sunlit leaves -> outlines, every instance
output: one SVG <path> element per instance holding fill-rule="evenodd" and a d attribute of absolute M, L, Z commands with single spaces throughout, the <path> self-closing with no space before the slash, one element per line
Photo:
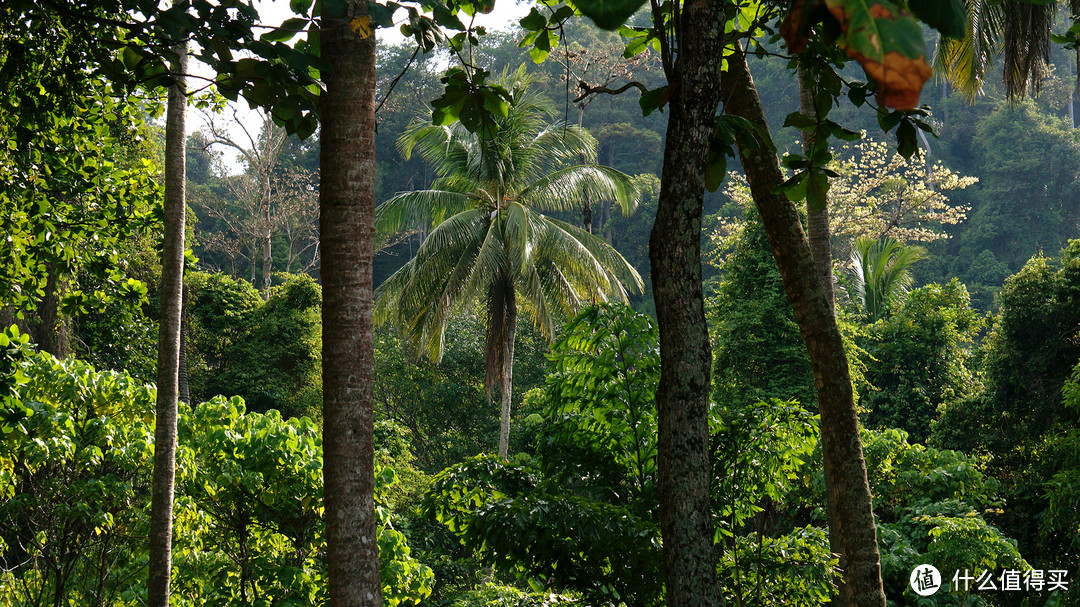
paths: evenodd
<path fill-rule="evenodd" d="M 45 595 L 59 603 L 88 604 L 103 591 L 113 596 L 137 595 L 145 566 L 145 544 L 128 540 L 146 533 L 149 505 L 149 475 L 153 453 L 154 389 L 119 372 L 97 372 L 79 360 L 61 362 L 42 354 L 24 366 L 27 375 L 18 400 L 30 413 L 0 438 L 0 534 L 16 541 L 0 554 L 5 575 L 0 577 L 0 595 L 22 605 Z M 266 414 L 246 413 L 242 399 L 218 397 L 193 409 L 180 408 L 172 602 L 181 606 L 250 604 L 250 597 L 257 595 L 271 605 L 316 605 L 325 601 L 326 587 L 322 507 L 322 441 L 318 427 L 307 418 L 285 420 L 274 410 Z M 415 604 L 430 594 L 434 578 L 430 569 L 414 560 L 402 534 L 394 529 L 382 508 L 378 536 L 386 604 Z M 375 479 L 379 496 L 396 477 L 385 468 Z M 69 576 L 60 577 L 44 562 L 60 563 Z"/>

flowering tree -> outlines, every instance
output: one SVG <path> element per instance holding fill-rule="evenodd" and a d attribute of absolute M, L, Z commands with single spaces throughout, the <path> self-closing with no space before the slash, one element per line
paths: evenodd
<path fill-rule="evenodd" d="M 830 167 L 840 175 L 830 183 L 830 226 L 833 236 L 834 258 L 843 262 L 848 259 L 852 243 L 861 236 L 876 240 L 886 237 L 905 243 L 927 243 L 948 238 L 945 226 L 958 224 L 965 220 L 969 207 L 951 204 L 947 192 L 965 188 L 977 182 L 978 178 L 958 175 L 939 162 L 928 169 L 924 161 L 916 157 L 904 158 L 895 152 L 884 142 L 864 139 L 843 147 L 838 155 L 847 159 L 834 162 Z"/>
<path fill-rule="evenodd" d="M 893 151 L 887 143 L 864 139 L 842 146 L 838 155 L 844 160 L 835 160 L 827 166 L 839 175 L 829 183 L 830 223 L 834 265 L 845 266 L 850 258 L 853 244 L 858 239 L 864 237 L 874 241 L 890 238 L 901 243 L 928 243 L 949 238 L 946 227 L 965 221 L 969 207 L 950 203 L 948 193 L 975 184 L 979 178 L 959 175 L 938 162 L 928 170 L 924 161 L 914 156 L 906 159 Z M 752 205 L 749 188 L 743 176 L 734 176 L 725 186 L 724 193 L 745 209 Z M 722 221 L 712 236 L 720 251 L 727 251 L 742 222 Z"/>

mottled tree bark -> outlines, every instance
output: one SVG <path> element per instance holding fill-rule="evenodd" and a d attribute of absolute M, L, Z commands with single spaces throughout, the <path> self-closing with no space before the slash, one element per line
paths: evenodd
<path fill-rule="evenodd" d="M 708 401 L 712 356 L 704 310 L 701 269 L 700 238 L 705 172 L 714 113 L 719 103 L 724 40 L 724 1 L 685 2 L 681 20 L 694 26 L 683 28 L 678 44 L 680 50 L 673 65 L 666 69 L 671 95 L 661 189 L 657 213 L 650 239 L 650 261 L 660 337 L 661 375 L 656 395 L 658 415 L 658 475 L 666 602 L 669 607 L 710 607 L 723 604 L 717 580 L 709 488 L 710 468 L 709 454 Z"/>
<path fill-rule="evenodd" d="M 147 601 L 148 607 L 168 607 L 171 569 L 171 550 L 177 426 L 178 371 L 179 362 L 185 225 L 185 148 L 186 134 L 185 127 L 186 81 L 183 75 L 187 68 L 187 43 L 177 46 L 179 59 L 174 69 L 176 82 L 168 91 L 165 158 L 165 211 L 158 344 L 155 444 L 150 527 Z"/>
<path fill-rule="evenodd" d="M 330 607 L 374 607 L 382 605 L 374 505 L 372 264 L 374 248 L 374 188 L 375 178 L 374 117 L 375 95 L 375 39 L 369 27 L 350 28 L 350 21 L 370 26 L 367 4 L 350 0 L 345 17 L 322 14 L 320 52 L 326 67 L 322 74 L 326 89 L 320 100 L 321 138 L 320 234 L 322 255 L 323 311 L 323 402 L 324 490 Z"/>
<path fill-rule="evenodd" d="M 783 181 L 779 163 L 759 134 L 757 147 L 741 146 L 742 162 L 755 203 L 759 211 L 790 302 L 808 349 L 818 394 L 831 547 L 839 556 L 844 573 L 840 601 L 844 605 L 884 607 L 885 600 L 880 573 L 880 562 L 870 494 L 854 405 L 848 363 L 837 324 L 821 281 L 817 279 L 815 264 L 796 208 L 777 188 Z M 743 53 L 737 47 L 735 55 L 729 56 L 730 73 L 724 83 L 725 112 L 764 126 L 766 120 Z"/>

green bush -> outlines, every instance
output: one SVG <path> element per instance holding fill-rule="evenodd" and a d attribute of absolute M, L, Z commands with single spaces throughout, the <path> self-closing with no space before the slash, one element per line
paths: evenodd
<path fill-rule="evenodd" d="M 18 364 L 21 378 L 16 394 L 0 402 L 4 433 L 0 437 L 0 607 L 58 604 L 123 606 L 145 604 L 145 574 L 153 446 L 154 389 L 119 372 L 97 372 L 79 360 L 58 361 L 45 353 Z M 326 590 L 322 498 L 322 442 L 318 427 L 307 418 L 284 419 L 278 412 L 246 413 L 242 399 L 217 397 L 193 409 L 179 408 L 173 563 L 173 600 L 175 605 L 316 605 L 324 603 Z M 414 559 L 402 533 L 394 528 L 390 510 L 381 505 L 397 474 L 385 467 L 377 474 L 378 534 L 386 605 L 414 605 L 430 594 L 434 578 L 430 569 Z"/>

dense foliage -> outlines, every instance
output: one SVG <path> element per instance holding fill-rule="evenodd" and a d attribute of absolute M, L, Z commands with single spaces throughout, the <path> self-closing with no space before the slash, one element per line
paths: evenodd
<path fill-rule="evenodd" d="M 0 513 L 0 605 L 84 604 L 89 605 L 137 605 L 145 601 L 145 543 L 131 540 L 145 535 L 148 516 L 150 462 L 153 452 L 153 388 L 119 372 L 98 372 L 82 361 L 61 361 L 40 353 L 20 363 L 21 378 L 17 399 L 4 403 L 4 433 L 0 441 L 0 486 L 4 492 Z M 306 418 L 285 420 L 276 412 L 246 413 L 242 399 L 217 397 L 192 409 L 181 409 L 179 437 L 174 600 L 183 605 L 321 605 L 325 591 L 325 565 L 322 558 L 321 439 L 316 426 Z M 393 527 L 392 513 L 383 510 L 379 537 L 386 604 L 413 604 L 431 592 L 432 571 L 412 558 L 404 536 Z M 379 474 L 381 494 L 396 480 L 391 468 Z"/>
<path fill-rule="evenodd" d="M 450 607 L 649 606 L 663 604 L 656 400 L 659 361 L 649 256 L 670 98 L 660 38 L 635 20 L 616 35 L 570 19 L 565 7 L 531 11 L 519 30 L 451 40 L 466 66 L 445 74 L 447 54 L 417 54 L 408 46 L 380 46 L 376 189 L 384 228 L 402 229 L 379 243 L 374 285 L 408 296 L 384 299 L 385 317 L 400 321 L 375 332 L 373 388 L 381 571 L 386 604 Z M 750 65 L 778 146 L 789 152 L 794 187 L 819 205 L 828 187 L 838 317 L 855 387 L 887 595 L 893 605 L 1070 605 L 1080 598 L 1080 317 L 1080 185 L 1080 133 L 1070 121 L 1073 57 L 1053 47 L 1041 98 L 1010 103 L 994 77 L 973 104 L 946 82 L 922 94 L 933 115 L 858 111 L 869 94 L 854 66 L 829 68 L 817 91 L 832 120 L 784 117 L 799 106 L 791 70 L 766 57 L 779 48 L 761 38 L 762 59 Z M 0 15 L 30 15 L 0 37 L 0 187 L 0 321 L 19 325 L 0 334 L 0 606 L 144 604 L 153 398 L 160 215 L 158 100 L 119 74 L 129 67 L 149 85 L 164 83 L 163 53 L 127 39 L 113 74 L 93 69 L 106 46 L 79 44 L 76 21 L 43 19 L 39 3 L 11 2 Z M 316 140 L 286 137 L 268 119 L 239 147 L 219 127 L 192 134 L 188 142 L 189 254 L 184 332 L 192 404 L 180 411 L 173 597 L 178 605 L 320 605 L 326 601 L 321 429 L 322 335 Z M 830 602 L 838 567 L 826 528 L 826 496 L 811 362 L 747 185 L 737 176 L 705 198 L 709 338 L 714 351 L 709 407 L 709 512 L 717 577 L 729 605 L 815 605 Z M 1070 592 L 950 592 L 919 600 L 908 585 L 911 569 L 935 563 L 949 585 L 953 571 L 1069 569 Z M 487 391 L 494 285 L 511 275 L 523 318 L 500 329 L 516 335 L 508 462 L 494 456 L 500 410 Z M 269 31 L 261 56 L 232 63 L 264 78 L 230 80 L 274 105 L 285 73 L 275 54 L 304 55 L 279 41 L 308 28 L 306 16 Z M 249 9 L 234 25 L 223 7 L 200 35 L 224 40 L 205 54 L 222 57 L 253 40 Z M 310 87 L 303 107 L 283 118 L 294 131 L 315 129 Z M 803 159 L 798 140 L 859 139 Z M 534 83 L 532 92 L 481 82 L 500 71 Z M 866 135 L 890 124 L 908 153 L 921 141 L 923 157 L 895 155 L 890 135 Z M 420 39 L 431 33 L 431 22 L 412 14 L 407 27 Z M 150 29 L 195 24 L 174 10 Z M 940 139 L 916 140 L 913 118 L 935 128 Z M 708 184 L 715 187 L 723 151 L 712 150 Z M 231 143 L 246 159 L 229 166 L 219 150 Z M 630 82 L 627 95 L 581 95 Z M 512 260 L 484 243 L 513 243 Z M 195 102 L 204 110 L 221 109 L 212 94 Z M 634 307 L 593 305 L 606 298 L 624 299 Z M 463 269 L 478 259 L 479 274 L 465 281 Z M 97 32 L 116 45 L 119 26 Z M 515 123 L 513 112 L 532 108 L 537 114 Z M 847 32 L 848 49 L 868 42 Z M 418 357 L 418 340 L 435 356 Z M 832 99 L 842 85 L 854 95 Z"/>

